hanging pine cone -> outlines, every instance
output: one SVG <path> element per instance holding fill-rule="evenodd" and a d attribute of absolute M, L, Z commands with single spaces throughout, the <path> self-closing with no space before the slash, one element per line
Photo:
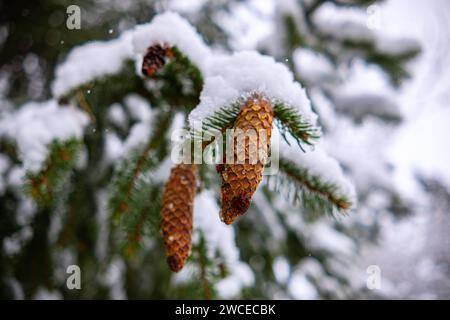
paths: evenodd
<path fill-rule="evenodd" d="M 264 167 L 263 159 L 269 151 L 273 114 L 271 103 L 260 96 L 256 95 L 247 100 L 247 101 L 241 110 L 235 122 L 233 135 L 234 147 L 233 154 L 234 162 L 230 164 L 225 164 L 217 167 L 217 171 L 221 174 L 222 178 L 221 195 L 222 199 L 221 204 L 221 211 L 220 215 L 223 222 L 230 224 L 241 215 L 245 213 L 249 208 L 252 196 L 262 179 L 262 175 Z M 238 148 L 238 140 L 239 130 L 243 130 L 239 132 L 244 135 L 252 130 L 255 134 L 249 134 L 249 138 L 245 138 L 245 144 L 241 151 Z M 266 148 L 262 148 L 261 142 L 266 137 Z M 256 155 L 250 151 L 255 150 L 258 154 Z M 251 148 L 252 143 L 254 149 Z M 264 151 L 265 155 L 261 155 Z"/>
<path fill-rule="evenodd" d="M 177 272 L 182 269 L 191 252 L 192 219 L 193 211 L 193 205 L 196 192 L 196 165 L 192 164 L 179 164 L 172 169 L 168 182 L 166 184 L 162 200 L 162 206 L 161 213 L 162 217 L 161 224 L 161 229 L 166 249 L 167 263 L 172 271 Z"/>
<path fill-rule="evenodd" d="M 151 76 L 159 70 L 165 65 L 167 58 L 173 57 L 173 53 L 171 47 L 164 47 L 160 45 L 154 45 L 149 47 L 145 56 L 144 57 L 141 70 L 143 74 L 147 76 Z"/>

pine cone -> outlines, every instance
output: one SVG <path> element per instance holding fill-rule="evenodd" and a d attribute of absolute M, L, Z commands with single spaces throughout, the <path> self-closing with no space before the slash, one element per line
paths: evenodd
<path fill-rule="evenodd" d="M 149 47 L 145 56 L 144 57 L 141 70 L 143 74 L 147 76 L 151 76 L 163 67 L 166 63 L 166 59 L 173 57 L 173 53 L 171 47 L 164 47 L 160 45 L 154 45 Z"/>
<path fill-rule="evenodd" d="M 273 114 L 271 103 L 263 98 L 256 95 L 247 100 L 240 112 L 235 122 L 233 135 L 234 147 L 233 154 L 234 162 L 230 164 L 225 164 L 216 168 L 222 177 L 222 185 L 221 189 L 222 199 L 220 216 L 224 223 L 230 224 L 241 215 L 247 211 L 250 205 L 252 196 L 262 179 L 262 175 L 264 167 L 264 159 L 269 151 Z M 243 134 L 254 132 L 245 141 L 244 148 L 238 150 L 238 141 L 243 140 L 238 138 L 239 132 L 239 128 Z M 267 145 L 260 143 L 265 140 Z M 257 154 L 251 151 L 256 150 Z"/>
<path fill-rule="evenodd" d="M 162 200 L 162 207 L 161 212 L 162 216 L 161 225 L 161 229 L 166 249 L 167 263 L 172 271 L 177 272 L 182 269 L 191 252 L 191 245 L 193 206 L 197 186 L 196 183 L 196 165 L 192 164 L 179 164 L 172 169 L 169 179 L 166 185 Z"/>

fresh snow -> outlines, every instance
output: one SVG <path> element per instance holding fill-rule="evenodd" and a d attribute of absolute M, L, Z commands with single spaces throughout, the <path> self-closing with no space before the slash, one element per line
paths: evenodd
<path fill-rule="evenodd" d="M 287 140 L 289 141 L 290 145 L 283 139 L 275 139 L 280 141 L 280 155 L 289 160 L 308 170 L 311 175 L 318 176 L 324 181 L 335 185 L 338 189 L 337 191 L 339 195 L 347 197 L 355 206 L 356 202 L 356 192 L 354 186 L 344 174 L 342 169 L 337 161 L 326 153 L 324 148 L 320 143 L 315 145 L 313 149 L 307 150 L 304 152 L 300 149 L 294 139 L 290 135 L 286 135 Z M 274 127 L 274 134 L 279 135 L 278 129 Z"/>
<path fill-rule="evenodd" d="M 138 121 L 150 121 L 153 116 L 153 113 L 150 105 L 148 101 L 140 96 L 136 94 L 130 94 L 125 97 L 125 104 L 127 108 L 132 119 Z"/>
<path fill-rule="evenodd" d="M 274 260 L 273 267 L 273 272 L 276 279 L 280 284 L 284 284 L 284 283 L 288 282 L 290 274 L 290 267 L 289 262 L 285 257 L 279 256 Z"/>
<path fill-rule="evenodd" d="M 322 33 L 333 36 L 338 39 L 351 39 L 357 41 L 373 40 L 374 34 L 372 30 L 367 27 L 367 15 L 364 11 L 351 7 L 345 7 L 343 8 L 331 3 L 325 3 L 316 10 L 313 16 L 313 22 Z"/>
<path fill-rule="evenodd" d="M 64 62 L 57 67 L 56 72 L 55 79 L 52 85 L 52 92 L 55 97 L 59 97 L 84 84 L 106 75 L 110 75 L 119 72 L 125 60 L 133 58 L 133 54 L 131 42 L 131 30 L 122 34 L 119 38 L 107 41 L 93 41 L 75 48 L 71 51 Z"/>
<path fill-rule="evenodd" d="M 339 40 L 344 40 L 349 39 L 354 41 L 373 42 L 378 51 L 390 55 L 400 55 L 407 52 L 420 50 L 420 46 L 417 41 L 410 39 L 395 38 L 379 30 L 373 28 L 369 28 L 368 23 L 369 19 L 367 14 L 357 8 L 340 6 L 330 3 L 325 3 L 316 11 L 313 17 L 314 23 L 320 31 L 326 35 L 331 36 Z"/>
<path fill-rule="evenodd" d="M 125 105 L 129 112 L 132 119 L 138 121 L 131 128 L 129 134 L 125 140 L 122 147 L 122 155 L 125 156 L 129 155 L 130 152 L 146 143 L 151 133 L 152 124 L 153 124 L 154 113 L 150 105 L 146 100 L 139 96 L 134 94 L 131 94 L 125 97 Z"/>
<path fill-rule="evenodd" d="M 382 52 L 387 54 L 394 55 L 400 55 L 408 52 L 421 50 L 420 45 L 416 40 L 402 38 L 402 39 L 390 37 L 378 37 L 376 43 L 377 49 Z"/>
<path fill-rule="evenodd" d="M 305 274 L 300 270 L 293 272 L 291 281 L 289 282 L 288 289 L 289 292 L 294 299 L 311 300 L 319 298 L 319 294 L 315 286 L 311 282 Z"/>
<path fill-rule="evenodd" d="M 294 108 L 299 111 L 302 116 L 311 123 L 315 124 L 317 116 L 313 112 L 308 98 L 305 91 L 298 82 L 295 81 L 293 75 L 285 65 L 277 62 L 271 57 L 262 55 L 255 51 L 243 51 L 228 55 L 219 55 L 212 60 L 208 69 L 208 77 L 206 77 L 204 87 L 201 94 L 200 103 L 189 115 L 189 122 L 192 127 L 197 121 L 201 121 L 211 116 L 220 109 L 231 105 L 237 102 L 241 102 L 247 97 L 254 93 L 259 93 L 270 99 L 273 103 L 281 102 Z"/>
<path fill-rule="evenodd" d="M 133 150 L 143 145 L 147 141 L 151 131 L 151 123 L 146 121 L 140 122 L 134 125 L 131 129 L 129 134 L 124 143 L 123 148 L 123 155 L 126 155 Z"/>
<path fill-rule="evenodd" d="M 236 245 L 234 229 L 230 226 L 225 225 L 219 218 L 219 208 L 217 204 L 213 193 L 209 191 L 204 191 L 196 196 L 194 207 L 194 230 L 201 232 L 206 239 L 208 246 L 208 253 L 210 257 L 214 257 L 215 252 L 220 252 L 225 262 L 227 267 L 231 274 L 226 278 L 220 281 L 216 286 L 220 296 L 227 298 L 237 295 L 242 287 L 251 285 L 254 281 L 254 277 L 250 268 L 244 263 L 239 260 L 239 250 Z M 197 238 L 200 234 L 196 233 Z"/>
<path fill-rule="evenodd" d="M 124 129 L 126 128 L 127 120 L 127 116 L 121 104 L 117 103 L 115 103 L 108 107 L 108 118 L 112 123 L 121 128 Z"/>
<path fill-rule="evenodd" d="M 22 107 L 16 112 L 9 115 L 0 121 L 0 136 L 6 136 L 11 139 L 16 141 L 18 147 L 19 155 L 23 162 L 25 169 L 32 171 L 36 171 L 40 169 L 49 152 L 49 147 L 52 142 L 56 140 L 63 141 L 72 138 L 81 138 L 83 133 L 84 128 L 88 122 L 88 118 L 85 113 L 72 106 L 59 106 L 55 100 L 50 100 L 42 103 L 32 102 L 28 103 Z"/>
<path fill-rule="evenodd" d="M 308 49 L 297 49 L 293 54 L 293 59 L 294 65 L 298 75 L 302 79 L 309 84 L 314 85 L 319 85 L 323 83 L 335 82 L 338 80 L 337 73 L 334 67 L 330 61 L 323 55 L 312 50 Z"/>
<path fill-rule="evenodd" d="M 158 15 L 149 23 L 137 26 L 134 31 L 132 41 L 135 53 L 143 56 L 151 45 L 157 44 L 162 45 L 175 46 L 193 62 L 200 70 L 204 70 L 211 52 L 198 33 L 189 23 L 189 22 L 176 13 L 169 11 Z"/>
<path fill-rule="evenodd" d="M 105 135 L 105 142 L 104 149 L 105 159 L 109 162 L 113 163 L 122 156 L 123 150 L 123 143 L 119 136 L 116 133 L 112 132 L 106 132 Z"/>
<path fill-rule="evenodd" d="M 330 89 L 328 92 L 334 102 L 336 110 L 343 114 L 352 114 L 355 119 L 359 120 L 368 115 L 372 115 L 389 118 L 402 119 L 403 115 L 398 104 L 396 93 L 392 87 L 386 74 L 377 65 L 367 65 L 362 59 L 354 59 L 348 67 L 346 74 L 345 81 L 340 85 Z"/>
<path fill-rule="evenodd" d="M 318 221 L 320 222 L 315 223 L 310 226 L 306 237 L 312 248 L 337 254 L 343 257 L 350 257 L 357 250 L 356 245 L 348 236 L 343 233 L 338 231 L 328 224 Z"/>

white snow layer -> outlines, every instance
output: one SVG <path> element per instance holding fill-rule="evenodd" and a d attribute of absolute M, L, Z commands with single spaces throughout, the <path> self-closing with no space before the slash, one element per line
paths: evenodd
<path fill-rule="evenodd" d="M 227 267 L 231 274 L 226 278 L 220 281 L 217 285 L 217 289 L 220 296 L 226 298 L 232 297 L 238 295 L 242 287 L 253 285 L 254 277 L 252 272 L 248 265 L 239 260 L 239 251 L 236 245 L 234 229 L 230 226 L 225 225 L 219 218 L 219 209 L 212 192 L 205 191 L 196 196 L 194 207 L 194 228 L 201 231 L 205 238 L 208 245 L 208 252 L 209 256 L 214 257 L 215 252 L 220 252 L 224 259 Z"/>
<path fill-rule="evenodd" d="M 132 41 L 134 50 L 137 54 L 144 55 L 149 46 L 156 44 L 163 45 L 175 46 L 184 54 L 203 72 L 210 56 L 210 51 L 203 41 L 201 36 L 197 32 L 190 24 L 189 22 L 176 13 L 169 11 L 158 15 L 149 23 L 137 26 L 133 32 L 133 37 Z"/>
<path fill-rule="evenodd" d="M 369 23 L 368 14 L 358 8 L 338 6 L 332 3 L 325 3 L 314 13 L 313 18 L 314 23 L 321 32 L 334 38 L 341 40 L 365 41 L 369 41 L 373 42 L 377 50 L 389 55 L 398 55 L 412 51 L 420 50 L 420 46 L 418 42 L 412 39 L 401 39 L 393 38 L 385 32 L 380 32 L 381 28 L 376 28 Z"/>
<path fill-rule="evenodd" d="M 93 41 L 75 48 L 71 51 L 64 62 L 57 67 L 56 72 L 55 79 L 52 85 L 52 92 L 55 97 L 60 97 L 81 85 L 103 76 L 114 74 L 120 71 L 124 61 L 133 57 L 131 38 L 133 30 L 121 34 L 119 38 L 107 41 Z"/>
<path fill-rule="evenodd" d="M 337 160 L 336 160 L 328 155 L 320 143 L 314 146 L 314 149 L 308 150 L 304 152 L 300 149 L 295 141 L 291 136 L 287 135 L 286 137 L 290 144 L 289 146 L 284 139 L 277 139 L 281 144 L 279 149 L 282 156 L 304 168 L 308 169 L 311 175 L 318 176 L 324 181 L 335 185 L 338 189 L 337 191 L 339 195 L 347 197 L 355 207 L 357 201 L 355 187 L 345 175 Z M 273 134 L 280 135 L 278 129 L 274 126 Z"/>
<path fill-rule="evenodd" d="M 262 94 L 274 102 L 281 102 L 298 110 L 303 117 L 313 124 L 315 124 L 317 116 L 313 113 L 310 103 L 305 91 L 298 82 L 295 81 L 293 75 L 285 65 L 277 62 L 271 57 L 262 55 L 254 51 L 243 51 L 228 55 L 218 56 L 211 60 L 200 99 L 200 104 L 193 110 L 189 116 L 189 122 L 192 127 L 197 121 L 201 121 L 217 112 L 220 108 L 228 106 L 239 101 L 255 92 Z"/>
<path fill-rule="evenodd" d="M 293 61 L 297 72 L 303 80 L 310 84 L 315 85 L 319 85 L 323 82 L 327 83 L 332 82 L 336 82 L 338 78 L 336 74 L 337 73 L 334 67 L 330 61 L 323 55 L 312 50 L 308 49 L 296 49 L 293 54 Z"/>
<path fill-rule="evenodd" d="M 59 97 L 82 85 L 100 77 L 113 74 L 119 72 L 125 60 L 134 58 L 139 61 L 138 53 L 141 58 L 151 44 L 166 44 L 177 47 L 185 54 L 203 71 L 210 54 L 209 49 L 204 43 L 201 37 L 189 23 L 177 14 L 172 12 L 166 12 L 157 16 L 149 23 L 140 25 L 133 29 L 123 33 L 119 38 L 106 41 L 94 41 L 75 48 L 69 54 L 64 62 L 57 67 L 55 79 L 52 85 L 52 92 L 55 97 Z"/>
<path fill-rule="evenodd" d="M 197 195 L 194 204 L 194 243 L 199 241 L 200 232 L 204 236 L 207 244 L 207 254 L 212 260 L 218 251 L 224 260 L 227 269 L 230 273 L 227 277 L 218 282 L 216 286 L 219 296 L 226 298 L 236 297 L 240 292 L 243 287 L 251 286 L 254 282 L 254 276 L 248 265 L 239 260 L 239 250 L 236 245 L 235 240 L 235 234 L 232 226 L 228 226 L 221 222 L 219 216 L 219 209 L 215 199 L 214 194 L 210 191 L 204 191 Z M 192 271 L 190 268 L 184 268 L 177 276 L 177 280 L 181 281 L 190 280 Z"/>
<path fill-rule="evenodd" d="M 35 171 L 39 170 L 42 164 L 45 160 L 49 151 L 49 146 L 53 141 L 58 140 L 63 141 L 72 138 L 81 138 L 83 131 L 89 120 L 86 114 L 72 106 L 59 106 L 55 100 L 50 100 L 42 103 L 32 102 L 28 103 L 21 108 L 16 112 L 7 116 L 0 121 L 0 136 L 4 135 L 16 141 L 18 148 L 20 157 L 26 170 Z"/>
<path fill-rule="evenodd" d="M 369 40 L 373 38 L 373 31 L 366 26 L 367 18 L 367 14 L 363 11 L 357 8 L 349 7 L 342 8 L 332 3 L 325 3 L 316 10 L 313 16 L 313 21 L 320 31 L 328 35 L 331 35 L 338 39 L 351 39 L 356 41 Z"/>

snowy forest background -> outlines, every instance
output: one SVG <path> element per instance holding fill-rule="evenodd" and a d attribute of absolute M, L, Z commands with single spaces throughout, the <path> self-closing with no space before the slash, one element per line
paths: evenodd
<path fill-rule="evenodd" d="M 53 299 L 100 298 L 104 299 L 169 298 L 377 299 L 402 298 L 425 299 L 450 299 L 450 151 L 448 140 L 450 133 L 450 42 L 450 2 L 445 0 L 389 0 L 383 1 L 341 0 L 241 0 L 219 1 L 197 0 L 80 1 L 49 0 L 37 2 L 19 1 L 0 1 L 0 277 L 0 297 L 8 299 Z M 206 217 L 197 221 L 204 228 L 198 231 L 220 255 L 206 255 L 209 271 L 202 277 L 196 269 L 196 257 L 175 277 L 167 268 L 160 238 L 145 239 L 136 256 L 129 258 L 113 248 L 120 236 L 109 223 L 108 192 L 114 164 L 122 160 L 133 143 L 126 134 L 134 126 L 145 127 L 150 116 L 149 103 L 134 96 L 103 106 L 105 120 L 99 133 L 95 124 L 86 125 L 88 141 L 102 140 L 102 149 L 97 150 L 101 171 L 88 171 L 80 159 L 68 179 L 89 184 L 90 175 L 102 177 L 90 198 L 69 188 L 60 196 L 81 206 L 75 215 L 57 201 L 50 209 L 41 207 L 31 199 L 24 185 L 27 162 L 40 157 L 39 131 L 51 121 L 53 127 L 65 132 L 64 124 L 71 126 L 70 114 L 57 114 L 45 101 L 51 99 L 56 67 L 65 61 L 70 50 L 89 41 L 114 39 L 136 25 L 150 22 L 155 15 L 168 10 L 177 12 L 191 23 L 213 49 L 222 52 L 253 50 L 269 55 L 289 67 L 306 90 L 323 131 L 321 146 L 339 162 L 345 174 L 355 186 L 358 199 L 357 206 L 345 215 L 312 217 L 280 195 L 268 197 L 269 184 L 261 186 L 248 213 L 229 230 Z M 82 272 L 82 290 L 69 290 L 66 286 L 66 267 L 73 264 L 80 265 Z M 66 7 L 72 4 L 78 4 L 82 11 L 81 30 L 66 29 Z M 208 193 L 202 193 L 196 210 L 215 211 L 217 206 Z M 381 287 L 374 289 L 367 285 L 374 265 L 381 273 Z M 157 173 L 161 184 L 168 177 L 165 165 Z M 196 243 L 201 253 L 202 240 Z M 213 292 L 205 295 L 205 286 Z"/>

